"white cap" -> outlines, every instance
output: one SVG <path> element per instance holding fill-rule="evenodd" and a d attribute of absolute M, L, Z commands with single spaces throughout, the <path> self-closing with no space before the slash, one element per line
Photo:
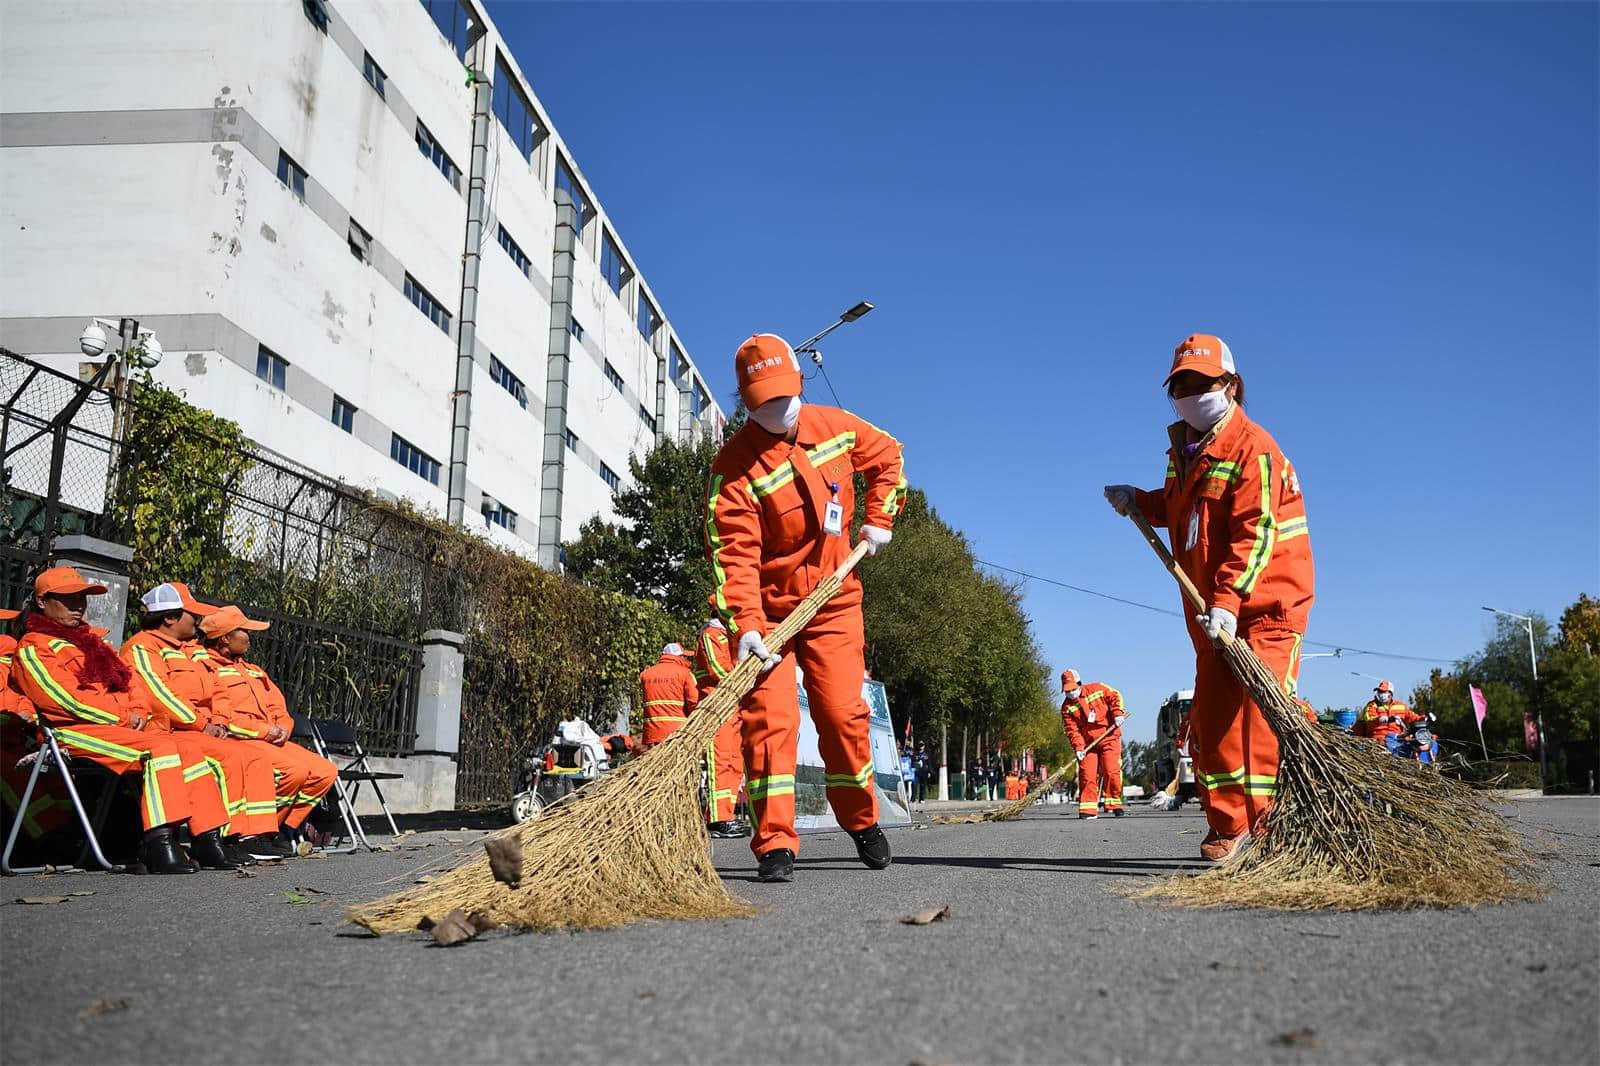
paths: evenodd
<path fill-rule="evenodd" d="M 157 613 L 184 609 L 184 603 L 177 589 L 170 583 L 165 583 L 155 587 L 141 597 L 139 602 L 148 612 Z"/>
<path fill-rule="evenodd" d="M 662 650 L 662 655 L 668 655 L 681 656 L 685 655 L 684 649 L 676 642 L 666 644 Z"/>

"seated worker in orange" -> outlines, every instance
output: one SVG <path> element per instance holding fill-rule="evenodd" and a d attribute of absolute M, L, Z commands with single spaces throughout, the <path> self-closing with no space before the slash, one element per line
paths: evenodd
<path fill-rule="evenodd" d="M 1061 681 L 1064 698 L 1061 710 L 1064 730 L 1072 745 L 1078 762 L 1079 818 L 1087 820 L 1098 816 L 1103 781 L 1105 807 L 1115 818 L 1124 815 L 1121 763 L 1122 738 L 1119 727 L 1127 717 L 1120 692 L 1108 685 L 1097 683 L 1084 684 L 1074 670 L 1063 670 Z"/>
<path fill-rule="evenodd" d="M 139 601 L 140 630 L 123 643 L 120 656 L 133 671 L 135 692 L 142 693 L 150 712 L 148 729 L 170 731 L 179 737 L 180 748 L 199 750 L 206 766 L 217 776 L 231 817 L 221 842 L 223 853 L 236 864 L 249 865 L 259 858 L 284 858 L 288 852 L 265 847 L 278 828 L 274 816 L 272 766 L 259 753 L 246 751 L 229 739 L 227 706 L 195 656 L 201 649 L 195 640 L 197 619 L 218 609 L 195 599 L 183 583 L 164 583 L 148 591 Z"/>
<path fill-rule="evenodd" d="M 310 831 L 304 827 L 305 820 L 337 780 L 338 769 L 330 760 L 289 741 L 294 726 L 284 694 L 271 680 L 263 668 L 245 659 L 250 649 L 251 632 L 267 630 L 271 623 L 249 619 L 238 606 L 228 605 L 202 617 L 199 624 L 206 642 L 199 661 L 214 681 L 229 710 L 228 731 L 233 743 L 258 755 L 271 766 L 276 789 L 274 826 L 282 825 L 283 837 L 273 844 L 293 854 L 296 834 Z"/>
<path fill-rule="evenodd" d="M 718 732 L 706 755 L 707 777 L 707 819 L 710 836 L 720 838 L 737 838 L 751 835 L 750 826 L 735 819 L 735 809 L 743 778 L 742 726 L 743 714 L 742 708 Z M 703 700 L 734 667 L 733 653 L 726 628 L 719 619 L 713 618 L 706 622 L 697 635 L 693 668 L 699 700 Z"/>
<path fill-rule="evenodd" d="M 1152 526 L 1167 528 L 1173 554 L 1208 603 L 1205 613 L 1184 616 L 1196 654 L 1196 675 L 1191 713 L 1195 769 L 1210 795 L 1206 810 L 1210 832 L 1201 845 L 1202 858 L 1218 863 L 1232 856 L 1261 823 L 1276 794 L 1280 750 L 1275 734 L 1223 659 L 1217 643 L 1224 631 L 1247 641 L 1292 697 L 1297 683 L 1301 644 L 1314 598 L 1314 574 L 1304 498 L 1295 468 L 1269 433 L 1244 414 L 1244 386 L 1230 349 L 1215 335 L 1194 334 L 1179 343 L 1163 385 L 1180 418 L 1168 427 L 1168 462 L 1163 487 L 1146 492 L 1127 485 L 1106 486 L 1106 499 L 1122 515 L 1137 507 Z"/>
<path fill-rule="evenodd" d="M 706 551 L 713 570 L 712 608 L 736 636 L 736 659 L 756 656 L 766 668 L 743 707 L 746 792 L 757 825 L 752 840 L 760 881 L 790 881 L 799 844 L 794 821 L 799 711 L 796 666 L 803 670 L 810 712 L 817 730 L 827 798 L 839 823 L 854 840 L 860 860 L 871 869 L 885 869 L 892 860 L 889 843 L 879 826 L 869 729 L 870 709 L 861 695 L 865 671 L 861 581 L 855 573 L 792 642 L 793 655 L 774 656 L 763 640 L 822 580 L 842 565 L 851 552 L 849 529 L 855 510 L 854 475 L 863 474 L 868 485 L 860 537 L 872 554 L 887 544 L 906 493 L 901 443 L 847 410 L 802 403 L 802 376 L 793 349 L 779 336 L 757 333 L 741 345 L 735 357 L 735 376 L 750 420 L 724 444 L 712 464 L 707 491 Z"/>
<path fill-rule="evenodd" d="M 680 643 L 672 642 L 664 646 L 658 661 L 641 672 L 639 676 L 643 698 L 643 743 L 647 749 L 661 742 L 681 728 L 698 702 L 698 693 L 693 672 L 686 654 Z"/>
<path fill-rule="evenodd" d="M 31 842 L 66 828 L 71 822 L 71 802 L 59 782 L 59 775 L 40 775 L 26 812 L 19 812 L 20 802 L 32 773 L 32 766 L 25 762 L 19 764 L 36 745 L 30 743 L 30 737 L 36 737 L 34 708 L 19 689 L 10 685 L 9 678 L 18 643 L 10 633 L 0 631 L 0 796 L 6 808 L 23 821 L 23 833 Z M 0 623 L 8 623 L 17 618 L 19 611 L 0 608 Z"/>
<path fill-rule="evenodd" d="M 1354 728 L 1355 735 L 1371 739 L 1381 748 L 1385 748 L 1387 737 L 1405 732 L 1410 724 L 1421 719 L 1422 715 L 1408 707 L 1404 702 L 1394 699 L 1392 682 L 1382 679 L 1375 689 L 1373 699 L 1369 700 L 1359 713 Z"/>
<path fill-rule="evenodd" d="M 84 619 L 89 595 L 105 594 L 106 586 L 87 581 L 71 567 L 54 567 L 38 575 L 10 679 L 56 732 L 57 738 L 70 755 L 91 760 L 117 773 L 140 771 L 143 777 L 140 808 L 145 831 L 139 850 L 137 868 L 160 874 L 192 873 L 198 869 L 175 839 L 174 829 L 187 820 L 201 862 L 216 868 L 238 868 L 221 847 L 218 830 L 230 821 L 219 779 L 207 764 L 204 752 L 185 743 L 185 737 L 147 726 L 150 714 L 142 694 L 134 691 L 133 671 Z"/>

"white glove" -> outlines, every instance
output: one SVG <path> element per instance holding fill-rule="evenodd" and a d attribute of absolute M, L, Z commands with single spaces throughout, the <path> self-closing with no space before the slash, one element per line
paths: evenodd
<path fill-rule="evenodd" d="M 880 549 L 888 545 L 892 538 L 892 531 L 869 525 L 864 525 L 861 530 L 861 541 L 868 545 L 867 556 L 875 556 Z"/>
<path fill-rule="evenodd" d="M 1085 756 L 1085 751 L 1075 751 L 1075 760 L 1080 763 L 1082 762 Z"/>
<path fill-rule="evenodd" d="M 1130 485 L 1112 485 L 1104 487 L 1104 496 L 1113 509 L 1120 515 L 1126 516 L 1135 508 L 1137 500 L 1136 496 L 1137 488 Z"/>
<path fill-rule="evenodd" d="M 1236 634 L 1237 618 L 1233 613 L 1223 608 L 1213 606 L 1206 615 L 1196 615 L 1196 620 L 1213 641 L 1218 641 L 1222 632 L 1226 632 L 1231 636 Z"/>
<path fill-rule="evenodd" d="M 765 644 L 762 635 L 757 631 L 751 630 L 743 633 L 740 637 L 738 645 L 738 661 L 742 662 L 746 658 L 753 655 L 763 662 L 763 672 L 772 668 L 779 661 L 779 657 L 771 652 Z"/>
<path fill-rule="evenodd" d="M 1378 723 L 1382 724 L 1386 724 L 1391 721 L 1391 717 L 1387 715 L 1380 715 L 1377 719 Z"/>
<path fill-rule="evenodd" d="M 1114 716 L 1113 725 L 1116 726 L 1120 726 L 1125 720 L 1128 715 L 1122 714 Z"/>

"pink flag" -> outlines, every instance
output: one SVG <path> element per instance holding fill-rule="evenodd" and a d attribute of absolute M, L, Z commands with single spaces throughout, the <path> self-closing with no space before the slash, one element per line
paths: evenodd
<path fill-rule="evenodd" d="M 1487 711 L 1487 702 L 1483 693 L 1477 686 L 1468 686 L 1478 725 L 1481 730 Z"/>
<path fill-rule="evenodd" d="M 1535 717 L 1532 712 L 1524 711 L 1525 747 L 1528 752 L 1532 753 L 1538 751 L 1539 733 Z"/>

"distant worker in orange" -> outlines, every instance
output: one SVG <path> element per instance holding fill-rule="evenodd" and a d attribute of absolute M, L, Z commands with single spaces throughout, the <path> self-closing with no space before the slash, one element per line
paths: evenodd
<path fill-rule="evenodd" d="M 1078 764 L 1079 819 L 1096 819 L 1102 795 L 1106 809 L 1116 818 L 1125 815 L 1121 763 L 1122 741 L 1120 726 L 1127 716 L 1120 691 L 1103 683 L 1083 683 L 1075 670 L 1063 670 L 1061 681 L 1064 698 L 1061 710 L 1064 731 L 1072 744 Z"/>
<path fill-rule="evenodd" d="M 1355 735 L 1371 739 L 1384 748 L 1388 737 L 1404 733 L 1409 725 L 1423 717 L 1403 702 L 1394 698 L 1392 682 L 1382 679 L 1375 689 L 1373 698 L 1369 700 L 1358 715 L 1354 730 Z"/>
<path fill-rule="evenodd" d="M 751 835 L 750 826 L 735 819 L 735 809 L 744 774 L 742 740 L 742 708 L 718 732 L 706 755 L 707 779 L 707 818 L 710 835 L 719 838 L 736 838 Z M 718 618 L 712 618 L 701 628 L 696 639 L 693 670 L 701 702 L 735 666 L 733 651 L 726 627 Z"/>
<path fill-rule="evenodd" d="M 1196 771 L 1208 793 L 1206 809 L 1210 831 L 1200 847 L 1204 859 L 1224 861 L 1240 848 L 1270 808 L 1276 792 L 1280 750 L 1274 733 L 1221 657 L 1217 643 L 1223 631 L 1244 639 L 1293 696 L 1299 671 L 1301 645 L 1313 599 L 1313 566 L 1304 501 L 1297 473 L 1274 439 L 1244 414 L 1244 386 L 1230 349 L 1215 335 L 1194 334 L 1178 344 L 1164 386 L 1180 418 L 1168 427 L 1169 457 L 1164 486 L 1148 492 L 1126 485 L 1106 486 L 1105 497 L 1121 515 L 1137 507 L 1152 526 L 1166 526 L 1174 556 L 1206 599 L 1208 610 L 1185 620 L 1198 658 L 1191 716 Z"/>
<path fill-rule="evenodd" d="M 290 741 L 295 726 L 283 691 L 273 683 L 264 668 L 246 659 L 251 645 L 251 633 L 269 629 L 270 623 L 249 619 L 238 606 L 228 605 L 204 616 L 200 623 L 206 653 L 200 660 L 225 698 L 230 714 L 227 726 L 232 742 L 268 761 L 275 781 L 274 824 L 282 832 L 277 846 L 288 846 L 292 852 L 299 836 L 312 833 L 305 820 L 335 783 L 339 770 L 331 761 Z"/>
<path fill-rule="evenodd" d="M 643 744 L 647 749 L 664 740 L 683 726 L 699 699 L 695 678 L 686 653 L 680 644 L 673 642 L 664 646 L 658 662 L 642 671 L 639 678 L 643 694 Z"/>
<path fill-rule="evenodd" d="M 790 881 L 799 844 L 794 821 L 799 711 L 796 666 L 801 667 L 824 766 L 826 795 L 840 826 L 853 838 L 860 860 L 871 869 L 887 868 L 893 857 L 880 827 L 869 730 L 870 710 L 862 695 L 865 672 L 861 582 L 854 572 L 792 643 L 793 654 L 779 658 L 768 649 L 764 637 L 852 552 L 850 529 L 856 507 L 854 476 L 863 475 L 867 485 L 861 539 L 873 554 L 888 543 L 906 492 L 901 443 L 851 412 L 801 401 L 803 379 L 795 353 L 780 336 L 757 333 L 742 344 L 735 357 L 735 376 L 750 419 L 721 449 L 711 468 L 707 498 L 706 549 L 715 576 L 712 607 L 736 637 L 737 660 L 755 655 L 767 668 L 745 705 L 744 747 L 748 796 L 757 826 L 752 841 L 761 881 Z"/>

